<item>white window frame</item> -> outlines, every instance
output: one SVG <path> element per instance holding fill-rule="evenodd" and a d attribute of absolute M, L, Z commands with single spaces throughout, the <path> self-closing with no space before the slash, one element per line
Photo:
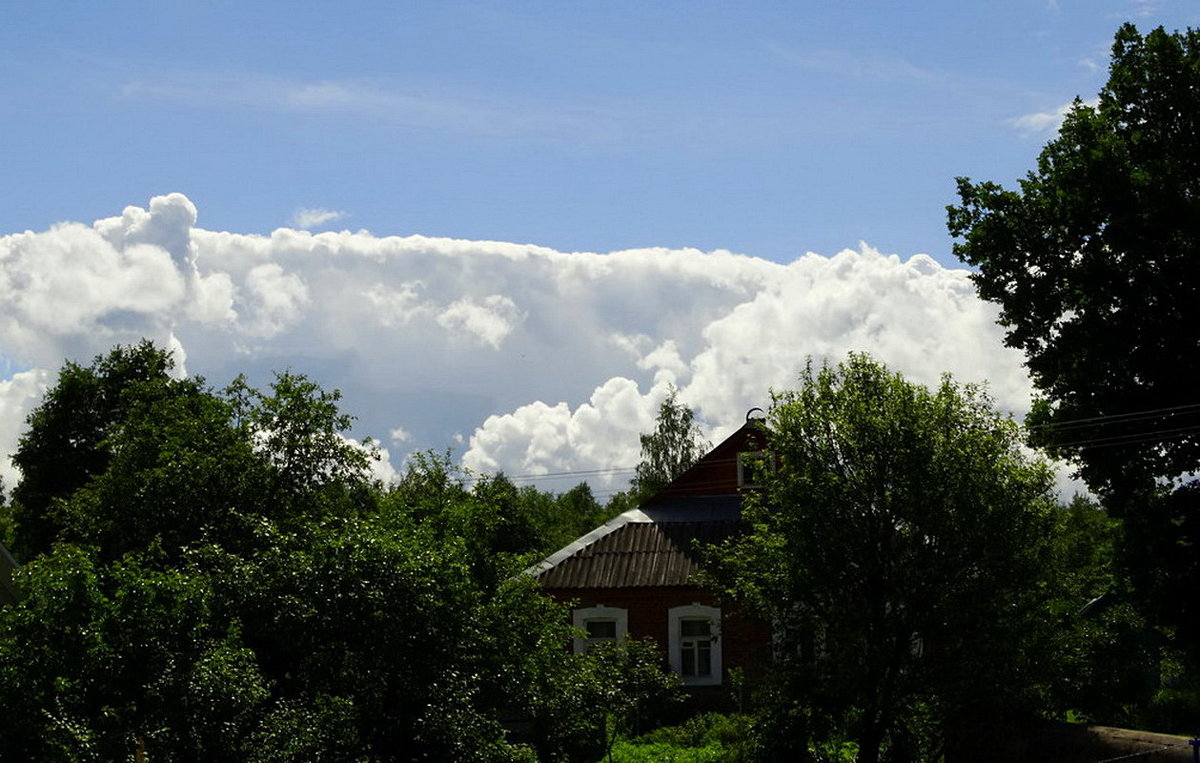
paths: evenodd
<path fill-rule="evenodd" d="M 686 686 L 720 685 L 723 680 L 721 626 L 721 609 L 694 603 L 689 605 L 670 608 L 668 612 L 669 661 L 673 672 L 681 677 Z M 684 676 L 682 668 L 682 654 L 681 623 L 686 620 L 699 620 L 710 621 L 711 643 L 711 673 L 706 676 Z"/>
<path fill-rule="evenodd" d="M 594 640 L 586 637 L 586 625 L 589 620 L 606 620 L 615 621 L 616 643 L 623 643 L 627 637 L 628 629 L 628 609 L 599 605 L 591 607 L 575 609 L 572 615 L 572 623 L 574 627 L 583 631 L 584 635 L 576 636 L 573 641 L 573 650 L 577 653 L 586 652 L 592 645 L 608 639 Z"/>

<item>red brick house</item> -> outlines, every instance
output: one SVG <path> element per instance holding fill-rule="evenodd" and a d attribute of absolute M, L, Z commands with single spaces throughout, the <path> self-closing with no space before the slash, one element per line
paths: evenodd
<path fill-rule="evenodd" d="M 656 641 L 685 685 L 715 701 L 728 694 L 730 669 L 741 668 L 751 677 L 769 662 L 770 630 L 765 624 L 741 615 L 694 581 L 700 561 L 694 544 L 717 542 L 738 531 L 743 494 L 754 488 L 753 461 L 763 448 L 764 436 L 756 421 L 750 421 L 642 505 L 615 518 L 547 558 L 532 570 L 552 597 L 573 603 L 573 624 L 587 634 L 572 645 L 576 651 L 587 649 L 590 643 L 649 637 Z"/>

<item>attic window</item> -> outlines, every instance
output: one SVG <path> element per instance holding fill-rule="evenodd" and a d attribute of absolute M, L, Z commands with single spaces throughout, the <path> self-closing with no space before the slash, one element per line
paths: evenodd
<path fill-rule="evenodd" d="M 761 487 L 763 474 L 767 467 L 765 459 L 767 454 L 764 450 L 755 452 L 743 452 L 738 454 L 738 487 L 743 488 L 752 488 Z"/>

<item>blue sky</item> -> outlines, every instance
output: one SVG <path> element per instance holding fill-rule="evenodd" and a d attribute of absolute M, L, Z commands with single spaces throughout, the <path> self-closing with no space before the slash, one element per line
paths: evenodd
<path fill-rule="evenodd" d="M 1049 0 L 998 2 L 786 2 L 232 3 L 228 2 L 7 2 L 0 11 L 0 477 L 10 485 L 18 478 L 8 459 L 30 412 L 65 359 L 83 361 L 145 336 L 175 351 L 183 369 L 221 386 L 243 371 L 258 385 L 287 368 L 343 391 L 356 439 L 370 437 L 387 449 L 383 478 L 416 450 L 452 448 L 468 469 L 543 476 L 567 472 L 560 488 L 585 471 L 600 492 L 621 488 L 638 458 L 638 439 L 672 384 L 717 441 L 812 358 L 838 360 L 851 350 L 868 352 L 919 383 L 936 383 L 942 373 L 989 384 L 998 405 L 1020 418 L 1031 402 L 1028 375 L 951 253 L 944 216 L 958 174 L 1010 184 L 1030 167 L 1072 97 L 1092 98 L 1104 82 L 1112 35 L 1123 21 L 1172 29 L 1200 25 L 1200 7 L 1193 0 Z"/>
<path fill-rule="evenodd" d="M 182 191 L 199 206 L 204 228 L 267 233 L 306 208 L 344 213 L 316 227 L 535 243 L 563 250 L 605 251 L 646 246 L 725 249 L 783 262 L 811 250 L 828 255 L 862 241 L 903 256 L 923 251 L 951 263 L 943 216 L 957 174 L 1009 182 L 1028 168 L 1048 133 L 1023 131 L 1012 120 L 1096 94 L 1114 29 L 1124 20 L 1173 28 L 1200 23 L 1196 3 L 1119 0 L 976 2 L 747 2 L 278 3 L 158 2 L 6 3 L 0 30 L 0 75 L 5 83 L 0 231 L 40 230 L 60 220 L 92 220 L 161 193 Z"/>

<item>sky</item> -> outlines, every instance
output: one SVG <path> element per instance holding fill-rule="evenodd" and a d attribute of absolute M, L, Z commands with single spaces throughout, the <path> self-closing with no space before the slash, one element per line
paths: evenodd
<path fill-rule="evenodd" d="M 183 369 L 220 386 L 242 371 L 260 385 L 285 368 L 342 390 L 357 440 L 370 436 L 387 451 L 379 473 L 386 478 L 415 450 L 451 448 L 469 469 L 527 475 L 546 488 L 588 478 L 601 495 L 624 486 L 662 396 L 674 384 L 716 441 L 794 380 L 804 362 L 864 350 L 924 384 L 943 374 L 989 384 L 999 406 L 1021 417 L 1032 392 L 1019 355 L 1003 347 L 994 307 L 978 301 L 944 226 L 956 175 L 1011 184 L 1027 171 L 1073 97 L 1093 98 L 1104 81 L 1113 32 L 1126 20 L 1143 28 L 1200 26 L 1200 6 L 1190 0 L 1014 0 L 1010 2 L 440 2 L 17 2 L 0 8 L 0 473 L 10 487 L 18 477 L 8 460 L 27 416 L 64 360 L 82 361 L 145 336 L 174 349 Z"/>

